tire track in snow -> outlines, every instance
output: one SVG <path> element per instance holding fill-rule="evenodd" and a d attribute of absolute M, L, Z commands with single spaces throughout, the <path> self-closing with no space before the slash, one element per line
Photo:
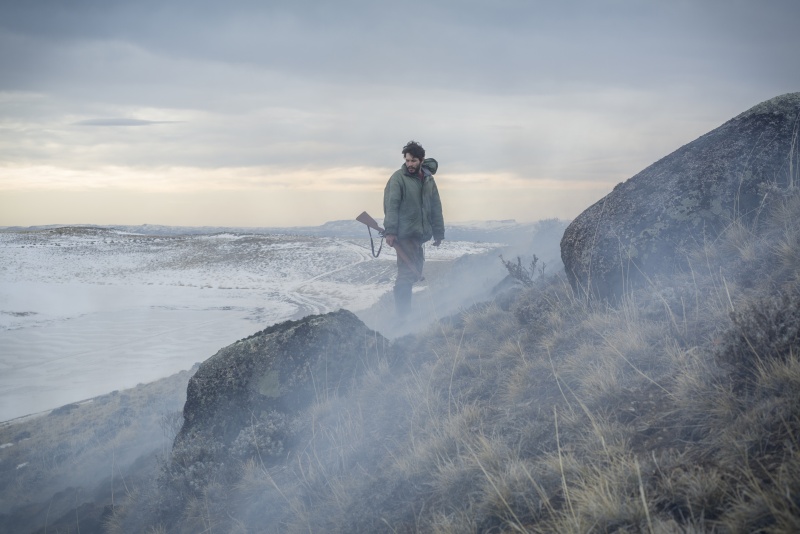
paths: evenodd
<path fill-rule="evenodd" d="M 303 288 L 307 287 L 319 280 L 354 267 L 372 259 L 371 252 L 360 246 L 350 242 L 340 242 L 340 244 L 346 245 L 349 250 L 355 252 L 359 256 L 358 260 L 338 268 L 332 269 L 292 285 L 287 290 L 284 297 L 290 302 L 298 306 L 298 311 L 293 315 L 292 319 L 298 319 L 310 315 L 326 313 L 330 311 L 329 306 L 325 299 L 316 298 L 303 292 Z"/>

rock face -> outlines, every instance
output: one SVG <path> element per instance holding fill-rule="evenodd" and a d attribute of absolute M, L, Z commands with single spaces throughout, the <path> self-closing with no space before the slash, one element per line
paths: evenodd
<path fill-rule="evenodd" d="M 324 400 L 337 391 L 347 389 L 362 372 L 369 358 L 374 358 L 385 342 L 383 337 L 368 328 L 350 311 L 341 310 L 324 315 L 310 316 L 298 321 L 280 323 L 224 348 L 203 363 L 188 384 L 183 426 L 173 445 L 173 463 L 181 468 L 188 484 L 199 483 L 228 458 L 245 459 L 256 454 L 263 460 L 282 454 L 294 435 L 298 414 L 317 400 Z"/>
<path fill-rule="evenodd" d="M 786 189 L 800 186 L 800 138 L 800 93 L 790 93 L 761 103 L 660 160 L 614 188 L 612 192 L 579 215 L 567 228 L 561 241 L 561 255 L 568 278 L 576 291 L 610 299 L 620 296 L 627 287 L 639 284 L 650 276 L 671 272 L 685 264 L 684 250 L 690 244 L 712 238 L 733 221 L 752 222 L 770 188 Z"/>

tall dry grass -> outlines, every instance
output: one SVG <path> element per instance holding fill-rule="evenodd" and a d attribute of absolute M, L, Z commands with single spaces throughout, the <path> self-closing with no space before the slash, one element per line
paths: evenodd
<path fill-rule="evenodd" d="M 512 297 L 473 306 L 452 317 L 435 320 L 422 335 L 400 338 L 373 357 L 359 387 L 347 396 L 324 398 L 305 413 L 301 443 L 277 462 L 255 456 L 241 464 L 237 481 L 214 481 L 181 502 L 182 509 L 157 516 L 167 524 L 140 519 L 140 526 L 172 532 L 670 532 L 800 532 L 800 304 L 799 194 L 781 193 L 750 226 L 734 220 L 716 240 L 701 240 L 686 255 L 686 270 L 668 279 L 654 279 L 613 305 L 579 299 L 561 276 L 542 277 Z M 121 524 L 135 514 L 135 505 L 115 519 Z"/>

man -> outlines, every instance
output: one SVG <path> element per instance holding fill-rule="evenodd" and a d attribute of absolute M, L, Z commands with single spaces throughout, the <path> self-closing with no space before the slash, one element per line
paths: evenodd
<path fill-rule="evenodd" d="M 389 179 L 384 192 L 384 222 L 386 243 L 397 250 L 397 276 L 394 288 L 395 307 L 399 316 L 406 316 L 410 311 L 412 287 L 413 283 L 422 279 L 424 256 L 422 244 L 434 238 L 433 245 L 438 247 L 444 238 L 444 224 L 439 193 L 433 177 L 438 168 L 438 163 L 434 158 L 425 159 L 425 150 L 418 142 L 410 141 L 402 150 L 405 162 Z"/>

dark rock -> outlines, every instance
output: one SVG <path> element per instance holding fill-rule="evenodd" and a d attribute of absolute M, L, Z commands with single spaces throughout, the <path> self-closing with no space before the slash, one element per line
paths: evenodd
<path fill-rule="evenodd" d="M 768 188 L 790 189 L 800 185 L 798 173 L 798 133 L 800 129 L 800 93 L 790 93 L 761 103 L 660 160 L 623 183 L 616 186 L 612 192 L 579 215 L 567 228 L 561 241 L 561 255 L 568 278 L 576 291 L 612 299 L 621 295 L 626 287 L 640 284 L 651 276 L 670 273 L 686 264 L 685 251 L 691 244 L 713 238 L 734 220 L 750 224 L 757 216 Z"/>
<path fill-rule="evenodd" d="M 278 324 L 222 349 L 202 364 L 189 382 L 184 410 L 184 423 L 173 446 L 173 461 L 195 472 L 188 476 L 202 479 L 213 474 L 217 462 L 227 461 L 232 455 L 242 457 L 252 453 L 263 460 L 283 452 L 292 434 L 293 418 L 316 400 L 324 400 L 340 391 L 347 390 L 364 370 L 368 358 L 375 358 L 377 348 L 383 346 L 385 339 L 367 327 L 348 310 L 334 312 Z M 187 480 L 190 486 L 204 482 Z"/>

